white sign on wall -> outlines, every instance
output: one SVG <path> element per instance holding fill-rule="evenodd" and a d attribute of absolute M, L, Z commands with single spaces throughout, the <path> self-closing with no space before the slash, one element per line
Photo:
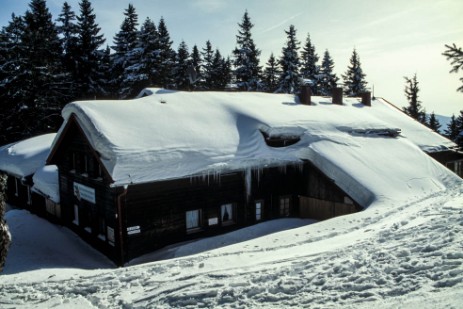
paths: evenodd
<path fill-rule="evenodd" d="M 84 200 L 94 204 L 96 203 L 95 198 L 95 189 L 78 183 L 73 182 L 73 186 L 74 194 L 77 198 L 80 202 L 80 200 Z"/>

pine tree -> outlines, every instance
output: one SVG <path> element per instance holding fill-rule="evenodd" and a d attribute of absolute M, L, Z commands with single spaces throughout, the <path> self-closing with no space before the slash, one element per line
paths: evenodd
<path fill-rule="evenodd" d="M 453 141 L 455 140 L 460 132 L 458 129 L 458 123 L 457 123 L 455 115 L 452 115 L 451 118 L 450 122 L 448 123 L 447 127 L 444 131 L 444 135 L 448 138 Z"/>
<path fill-rule="evenodd" d="M 344 87 L 345 87 L 344 91 L 346 95 L 353 96 L 357 96 L 366 90 L 366 86 L 367 84 L 365 80 L 366 75 L 363 72 L 358 54 L 355 48 L 352 55 L 350 59 L 350 65 L 347 70 L 344 76 L 342 76 L 344 81 Z"/>
<path fill-rule="evenodd" d="M 277 61 L 272 53 L 270 56 L 265 68 L 263 75 L 264 89 L 269 92 L 273 92 L 272 93 L 276 91 L 278 86 L 278 79 L 281 72 L 280 71 L 279 66 Z"/>
<path fill-rule="evenodd" d="M 201 83 L 203 88 L 207 90 L 209 90 L 213 88 L 213 72 L 212 74 L 213 69 L 214 51 L 213 51 L 211 42 L 209 40 L 206 42 L 206 46 L 207 47 L 203 48 L 202 55 L 203 60 L 202 65 L 202 73 L 203 71 Z"/>
<path fill-rule="evenodd" d="M 234 73 L 237 84 L 240 89 L 249 90 L 258 90 L 259 88 L 261 68 L 259 65 L 259 58 L 261 51 L 257 49 L 252 37 L 251 31 L 254 26 L 251 21 L 247 11 L 245 11 L 242 22 L 238 24 L 239 28 L 237 38 L 237 46 L 233 52 L 234 58 L 233 64 L 235 69 Z"/>
<path fill-rule="evenodd" d="M 311 44 L 310 33 L 307 36 L 306 42 L 302 49 L 301 54 L 301 72 L 302 78 L 308 80 L 308 84 L 309 84 L 313 94 L 317 95 L 319 94 L 320 80 L 319 71 L 321 70 L 317 64 L 319 58 L 315 50 L 315 46 Z"/>
<path fill-rule="evenodd" d="M 433 111 L 430 115 L 428 125 L 428 127 L 438 133 L 439 133 L 439 129 L 441 128 L 441 125 L 437 119 L 434 112 Z"/>
<path fill-rule="evenodd" d="M 280 64 L 282 73 L 281 73 L 276 92 L 281 93 L 297 93 L 300 87 L 301 79 L 298 68 L 300 63 L 298 54 L 299 44 L 300 44 L 296 37 L 296 30 L 294 26 L 290 25 L 289 31 L 285 31 L 287 38 L 286 46 L 282 49 L 282 56 L 280 60 Z"/>
<path fill-rule="evenodd" d="M 133 53 L 135 48 L 137 47 L 138 37 L 138 32 L 137 28 L 138 24 L 138 16 L 133 5 L 129 4 L 128 8 L 124 12 L 125 17 L 119 31 L 114 38 L 114 46 L 112 47 L 115 52 L 112 61 L 113 66 L 112 71 L 113 79 L 112 83 L 114 88 L 117 89 L 117 97 L 122 99 L 127 98 L 131 95 L 131 69 L 127 70 L 130 67 L 135 64 L 136 58 Z"/>
<path fill-rule="evenodd" d="M 452 69 L 449 73 L 458 73 L 459 69 L 463 69 L 463 50 L 459 47 L 458 47 L 454 44 L 452 45 L 445 45 L 447 49 L 443 54 L 447 59 L 451 61 L 451 65 L 453 65 Z M 463 92 L 463 85 L 456 90 L 462 92 Z M 463 82 L 463 76 L 459 81 Z"/>
<path fill-rule="evenodd" d="M 159 52 L 156 67 L 158 71 L 159 84 L 165 88 L 172 88 L 174 84 L 173 70 L 175 61 L 176 54 L 172 47 L 172 42 L 167 27 L 163 18 L 161 18 L 158 26 Z"/>
<path fill-rule="evenodd" d="M 7 182 L 7 175 L 0 173 L 0 273 L 2 272 L 5 264 L 9 246 L 11 242 L 11 236 L 8 229 L 8 226 L 4 218 L 6 210 L 6 205 L 5 201 L 6 199 L 5 195 Z"/>
<path fill-rule="evenodd" d="M 456 119 L 456 126 L 457 132 L 458 132 L 456 137 L 454 140 L 458 145 L 461 148 L 459 149 L 463 149 L 463 109 L 462 111 L 461 109 L 460 114 Z"/>
<path fill-rule="evenodd" d="M 408 115 L 420 122 L 426 125 L 426 114 L 421 105 L 421 101 L 418 100 L 418 96 L 419 90 L 417 78 L 416 73 L 413 78 L 404 77 L 406 81 L 405 92 L 409 106 L 403 108 L 403 111 Z"/>
<path fill-rule="evenodd" d="M 326 49 L 324 55 L 322 62 L 320 70 L 321 79 L 320 80 L 320 95 L 332 95 L 332 89 L 336 87 L 339 79 L 334 72 L 334 62 L 329 53 Z"/>
<path fill-rule="evenodd" d="M 190 82 L 188 72 L 189 67 L 191 64 L 189 59 L 190 57 L 188 47 L 184 41 L 182 41 L 179 46 L 176 56 L 174 80 L 175 81 L 176 89 L 184 90 L 189 89 Z"/>
<path fill-rule="evenodd" d="M 93 12 L 93 9 L 89 0 L 82 0 L 79 4 L 80 8 L 80 14 L 77 18 L 77 26 L 78 38 L 77 43 L 76 72 L 79 92 L 79 97 L 86 99 L 93 99 L 99 96 L 108 96 L 106 83 L 103 69 L 98 66 L 103 62 L 102 55 L 105 55 L 98 49 L 104 44 L 105 40 L 102 34 L 99 34 L 101 29 L 96 22 L 96 16 Z"/>

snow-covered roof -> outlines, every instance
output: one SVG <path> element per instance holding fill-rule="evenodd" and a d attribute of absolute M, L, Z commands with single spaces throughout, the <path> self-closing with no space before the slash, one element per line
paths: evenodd
<path fill-rule="evenodd" d="M 44 165 L 54 139 L 57 133 L 51 133 L 49 134 L 41 135 L 17 142 L 9 144 L 4 146 L 0 146 L 0 170 L 12 175 L 19 177 L 24 177 L 32 175 L 36 170 Z"/>
<path fill-rule="evenodd" d="M 249 168 L 259 168 L 270 165 L 310 160 L 362 205 L 367 205 L 376 197 L 385 193 L 380 186 L 382 182 L 398 182 L 394 189 L 405 191 L 411 183 L 443 189 L 442 180 L 431 179 L 429 170 L 441 168 L 439 164 L 424 154 L 422 150 L 430 152 L 453 148 L 455 144 L 415 121 L 381 98 L 372 100 L 371 107 L 362 105 L 359 98 L 344 98 L 343 105 L 331 104 L 331 97 L 312 97 L 312 106 L 300 104 L 297 96 L 286 94 L 274 94 L 250 92 L 184 92 L 159 89 L 145 89 L 140 97 L 134 100 L 114 101 L 87 101 L 70 103 L 62 110 L 66 123 L 73 113 L 90 143 L 101 156 L 101 160 L 112 177 L 116 186 L 197 175 L 204 175 Z M 299 136 L 301 141 L 288 147 L 276 148 L 267 146 L 261 132 L 265 132 L 270 136 Z M 382 136 L 383 132 L 401 132 L 396 138 Z M 399 173 L 392 172 L 396 164 L 408 166 Z"/>
<path fill-rule="evenodd" d="M 33 176 L 33 185 L 32 190 L 48 198 L 56 203 L 60 203 L 59 188 L 59 182 L 58 169 L 56 165 L 49 165 L 41 167 L 37 170 Z"/>

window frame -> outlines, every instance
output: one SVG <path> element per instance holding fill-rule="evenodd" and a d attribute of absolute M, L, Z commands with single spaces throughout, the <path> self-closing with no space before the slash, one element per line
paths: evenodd
<path fill-rule="evenodd" d="M 202 223 L 202 209 L 194 209 L 192 210 L 187 210 L 185 213 L 185 225 L 187 233 L 192 233 L 200 231 L 202 227 L 201 225 Z M 193 214 L 195 213 L 196 215 L 196 223 L 193 225 L 189 224 L 193 221 L 189 220 L 189 214 Z"/>

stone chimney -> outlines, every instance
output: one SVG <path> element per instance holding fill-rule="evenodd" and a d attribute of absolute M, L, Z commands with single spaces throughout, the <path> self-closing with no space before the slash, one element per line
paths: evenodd
<path fill-rule="evenodd" d="M 371 92 L 367 91 L 362 93 L 361 94 L 361 100 L 362 104 L 366 106 L 370 106 L 371 108 Z"/>
<path fill-rule="evenodd" d="M 309 85 L 302 85 L 301 88 L 299 96 L 300 101 L 302 104 L 309 105 L 311 104 L 311 89 Z"/>
<path fill-rule="evenodd" d="M 332 89 L 332 103 L 335 104 L 342 105 L 343 103 L 343 89 L 339 87 L 337 87 Z"/>

